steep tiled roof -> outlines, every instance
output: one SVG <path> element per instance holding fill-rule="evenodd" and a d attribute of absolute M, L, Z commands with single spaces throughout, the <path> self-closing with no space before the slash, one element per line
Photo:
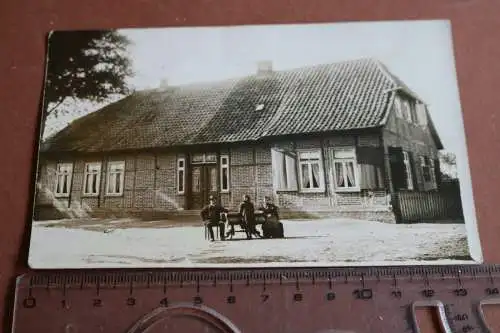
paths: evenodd
<path fill-rule="evenodd" d="M 386 118 L 389 91 L 402 87 L 398 79 L 392 76 L 382 64 L 373 59 L 360 59 L 345 62 L 315 66 L 251 76 L 214 83 L 185 85 L 138 92 L 79 119 L 45 142 L 43 150 L 92 152 L 228 142 L 251 141 L 266 137 L 340 130 L 359 129 L 381 126 Z"/>

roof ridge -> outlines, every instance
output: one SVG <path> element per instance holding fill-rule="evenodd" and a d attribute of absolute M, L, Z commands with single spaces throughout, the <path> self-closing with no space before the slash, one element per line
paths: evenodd
<path fill-rule="evenodd" d="M 251 73 L 249 74 L 213 80 L 200 81 L 178 84 L 173 84 L 163 88 L 159 87 L 155 88 L 146 88 L 134 91 L 134 93 L 153 93 L 167 91 L 170 89 L 181 88 L 194 88 L 203 86 L 208 87 L 212 87 L 217 84 L 228 84 L 243 80 L 259 77 L 256 73 Z M 316 64 L 305 65 L 297 67 L 281 69 L 277 70 L 273 69 L 273 74 L 283 74 L 326 67 L 336 66 L 345 64 L 370 61 L 376 63 L 380 63 L 380 61 L 373 57 L 359 57 L 359 58 L 340 60 L 342 61 L 327 62 Z"/>
<path fill-rule="evenodd" d="M 378 66 L 382 73 L 388 77 L 391 82 L 393 82 L 395 86 L 392 90 L 396 90 L 398 89 L 402 90 L 416 99 L 422 103 L 426 104 L 424 100 L 414 91 L 407 85 L 404 83 L 402 79 L 401 79 L 391 71 L 390 71 L 384 63 L 377 59 L 375 61 L 377 66 Z"/>
<path fill-rule="evenodd" d="M 387 101 L 386 90 L 396 85 L 374 58 L 366 57 L 329 63 L 324 63 L 276 71 L 273 75 L 258 77 L 257 73 L 243 77 L 227 79 L 215 82 L 202 82 L 187 84 L 188 88 L 154 89 L 137 90 L 133 93 L 96 111 L 94 116 L 88 117 L 77 126 L 72 126 L 52 137 L 52 150 L 106 151 L 128 149 L 140 149 L 148 147 L 186 145 L 225 142 L 243 142 L 268 137 L 372 127 L 380 124 L 380 120 L 386 115 L 382 110 Z M 256 106 L 264 102 L 266 111 Z"/>
<path fill-rule="evenodd" d="M 390 81 L 397 87 L 401 86 L 400 85 L 399 80 L 397 80 L 395 75 L 386 67 L 386 65 L 379 60 L 374 58 L 373 61 L 374 63 L 385 77 Z"/>

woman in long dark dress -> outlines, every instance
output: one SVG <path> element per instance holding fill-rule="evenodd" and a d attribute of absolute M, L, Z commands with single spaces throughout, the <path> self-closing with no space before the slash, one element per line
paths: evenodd
<path fill-rule="evenodd" d="M 264 206 L 259 209 L 265 214 L 266 218 L 266 222 L 262 225 L 263 233 L 264 238 L 284 238 L 284 229 L 282 224 L 279 219 L 279 214 L 278 207 L 272 203 L 271 198 L 268 196 L 265 197 L 265 202 Z"/>

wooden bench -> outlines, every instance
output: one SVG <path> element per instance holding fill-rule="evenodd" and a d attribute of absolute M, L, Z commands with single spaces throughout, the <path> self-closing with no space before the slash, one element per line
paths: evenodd
<path fill-rule="evenodd" d="M 221 224 L 225 224 L 226 234 L 226 239 L 228 236 L 231 240 L 235 235 L 237 233 L 247 233 L 246 229 L 246 225 L 244 221 L 242 216 L 237 212 L 229 212 L 221 214 L 220 224 L 215 226 L 214 235 L 217 238 L 219 238 L 219 229 Z M 251 234 L 259 238 L 283 238 L 283 231 L 282 224 L 278 221 L 272 220 L 276 223 L 279 223 L 280 225 L 279 235 L 265 235 L 264 231 L 263 226 L 267 221 L 267 216 L 262 211 L 258 210 L 255 213 L 255 226 L 261 226 L 261 230 L 256 233 Z M 208 239 L 208 230 L 207 223 L 205 223 L 205 239 Z"/>
<path fill-rule="evenodd" d="M 244 221 L 242 216 L 237 212 L 231 212 L 223 214 L 227 228 L 227 235 L 232 239 L 237 232 L 243 233 L 247 233 L 246 227 L 246 223 Z M 255 226 L 261 225 L 266 222 L 266 217 L 264 213 L 260 211 L 255 211 Z M 252 233 L 252 235 L 262 238 L 262 230 L 258 233 Z"/>

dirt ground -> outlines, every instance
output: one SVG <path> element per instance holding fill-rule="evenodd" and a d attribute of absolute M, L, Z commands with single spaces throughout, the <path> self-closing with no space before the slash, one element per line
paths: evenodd
<path fill-rule="evenodd" d="M 234 240 L 210 242 L 205 239 L 204 227 L 199 223 L 181 224 L 170 221 L 142 221 L 131 219 L 87 219 L 83 220 L 61 220 L 34 223 L 30 251 L 30 265 L 35 268 L 151 267 L 221 265 L 255 264 L 259 265 L 300 263 L 325 265 L 338 264 L 387 264 L 431 262 L 436 263 L 471 261 L 469 252 L 464 224 L 423 224 L 399 225 L 368 221 L 345 219 L 284 220 L 285 239 L 270 239 L 246 240 L 240 232 Z"/>

